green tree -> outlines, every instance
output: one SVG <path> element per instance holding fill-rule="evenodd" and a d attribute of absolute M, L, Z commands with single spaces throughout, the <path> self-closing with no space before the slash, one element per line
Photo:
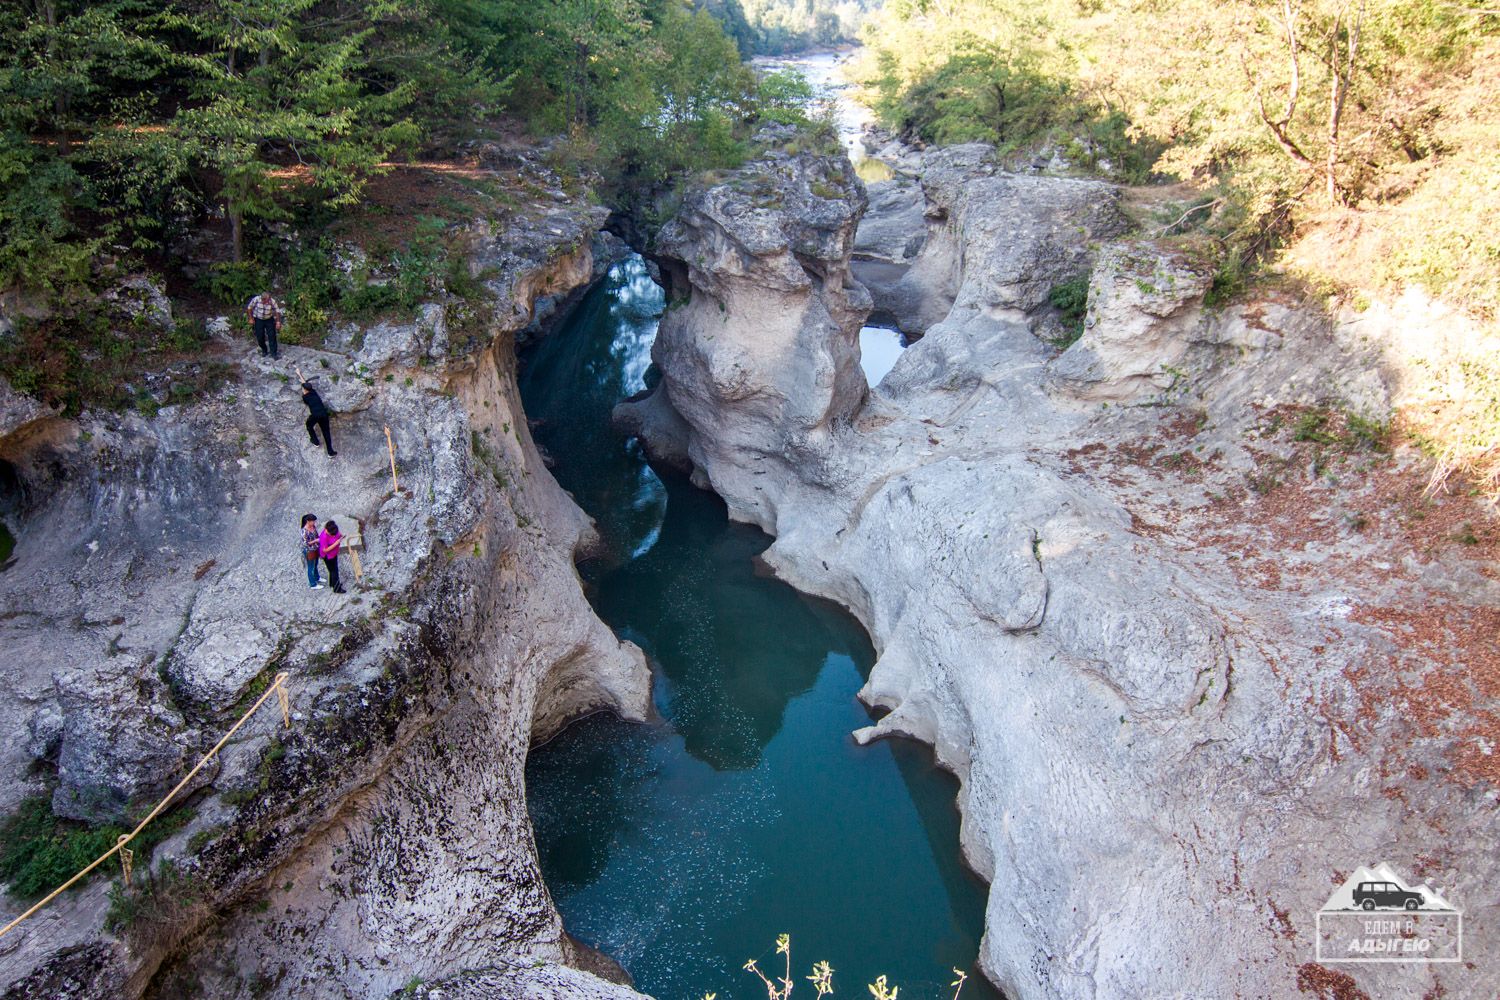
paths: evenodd
<path fill-rule="evenodd" d="M 100 239 L 75 239 L 74 213 L 93 204 L 88 178 L 79 172 L 75 137 L 94 130 L 93 121 L 110 108 L 115 90 L 151 76 L 161 51 L 132 29 L 142 10 L 139 4 L 124 2 L 90 4 L 42 0 L 0 7 L 0 32 L 8 41 L 0 50 L 0 225 L 0 289 L 19 284 L 46 291 L 81 279 Z"/>
<path fill-rule="evenodd" d="M 415 143 L 420 129 L 401 114 L 413 97 L 405 83 L 377 93 L 367 92 L 361 76 L 371 66 L 367 48 L 381 15 L 392 8 L 380 3 L 329 5 L 312 0 L 213 0 L 204 11 L 177 14 L 172 26 L 192 33 L 198 44 L 183 60 L 196 75 L 191 89 L 198 103 L 177 113 L 173 126 L 206 165 L 220 177 L 222 202 L 230 227 L 233 261 L 243 260 L 243 226 L 245 219 L 288 219 L 292 201 L 309 193 L 329 207 L 354 204 L 364 185 L 394 149 Z"/>

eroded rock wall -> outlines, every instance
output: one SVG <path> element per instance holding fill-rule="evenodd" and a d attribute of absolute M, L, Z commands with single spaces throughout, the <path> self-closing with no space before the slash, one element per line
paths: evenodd
<path fill-rule="evenodd" d="M 450 330 L 446 304 L 332 337 L 333 350 L 285 347 L 279 363 L 256 357 L 253 346 L 216 339 L 209 351 L 240 374 L 206 397 L 147 416 L 92 414 L 71 421 L 6 401 L 0 455 L 19 475 L 17 556 L 0 577 L 0 638 L 8 659 L 1 708 L 5 804 L 50 787 L 55 812 L 96 821 L 125 818 L 166 791 L 282 669 L 290 673 L 292 725 L 285 728 L 273 701 L 235 736 L 191 790 L 191 820 L 156 853 L 180 872 L 134 920 L 105 931 L 106 881 L 67 895 L 0 942 L 0 988 L 20 998 L 72 981 L 74 996 L 377 997 L 473 969 L 510 969 L 498 982 L 578 982 L 581 996 L 625 993 L 586 974 L 553 968 L 575 957 L 538 872 L 521 779 L 528 746 L 596 709 L 642 719 L 649 709 L 649 674 L 639 649 L 617 640 L 586 603 L 571 561 L 593 527 L 548 473 L 531 441 L 515 382 L 514 335 L 532 323 L 534 302 L 562 298 L 597 275 L 591 242 L 604 212 L 579 205 L 471 227 L 472 256 L 494 295 L 483 329 Z M 309 589 L 298 552 L 297 520 L 307 511 L 361 532 L 363 580 L 343 561 L 347 596 Z M 317 380 L 332 409 L 336 459 L 307 441 L 296 370 Z M 393 493 L 385 429 L 393 439 L 401 489 Z M 511 985 L 464 995 L 511 997 Z"/>
<path fill-rule="evenodd" d="M 1331 399 L 1377 410 L 1384 401 L 1377 350 L 1283 296 L 1216 312 L 1201 307 L 1202 279 L 1166 252 L 1128 244 L 1115 189 L 1098 182 L 1001 174 L 984 148 L 970 145 L 913 158 L 927 225 L 916 260 L 866 277 L 900 283 L 942 272 L 931 289 L 876 288 L 875 303 L 913 303 L 912 318 L 939 299 L 952 302 L 853 415 L 816 436 L 765 423 L 779 411 L 719 406 L 722 380 L 699 356 L 734 356 L 736 397 L 752 399 L 823 369 L 859 314 L 803 358 L 777 304 L 759 298 L 756 316 L 738 315 L 716 290 L 761 265 L 724 249 L 723 226 L 674 246 L 692 287 L 688 304 L 655 357 L 670 391 L 640 405 L 675 403 L 699 478 L 724 494 L 732 512 L 778 535 L 764 558 L 795 587 L 842 601 L 867 625 L 880 654 L 862 698 L 890 711 L 859 739 L 906 734 L 929 742 L 962 779 L 963 849 L 991 887 L 981 965 L 1009 997 L 1289 996 L 1326 987 L 1387 997 L 1491 996 L 1494 972 L 1422 966 L 1317 967 L 1312 916 L 1347 872 L 1379 859 L 1446 888 L 1449 899 L 1481 900 L 1493 878 L 1494 783 L 1463 762 L 1484 749 L 1482 710 L 1441 712 L 1412 692 L 1431 684 L 1484 701 L 1484 675 L 1463 663 L 1496 652 L 1471 631 L 1492 620 L 1496 588 L 1483 571 L 1454 543 L 1413 547 L 1409 533 L 1360 514 L 1421 464 L 1410 449 L 1376 463 L 1373 452 L 1308 451 L 1307 436 L 1277 429 Z M 1093 272 L 1089 330 L 1064 353 L 1035 335 L 1051 285 Z M 1400 617 L 1413 607 L 1435 607 L 1460 626 L 1444 631 Z M 1465 948 L 1489 949 L 1497 929 L 1469 920 Z M 786 258 L 791 238 L 758 246 L 767 263 Z M 885 219 L 861 245 L 895 247 Z M 874 198 L 911 218 L 906 198 Z"/>
<path fill-rule="evenodd" d="M 865 399 L 866 386 L 858 365 L 857 329 L 870 309 L 869 296 L 849 274 L 849 256 L 864 197 L 861 185 L 844 157 L 773 152 L 738 173 L 731 182 L 696 191 L 653 241 L 652 256 L 664 262 L 669 304 L 651 353 L 663 379 L 651 397 L 619 406 L 615 420 L 630 433 L 640 432 L 655 457 L 687 466 L 730 503 L 734 516 L 773 531 L 778 517 L 772 493 L 760 483 L 798 474 L 817 476 L 808 466 L 821 461 L 837 428 L 846 423 Z"/>

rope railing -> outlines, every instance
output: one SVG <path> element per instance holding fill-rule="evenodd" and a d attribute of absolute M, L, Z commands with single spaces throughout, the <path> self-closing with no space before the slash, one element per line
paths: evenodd
<path fill-rule="evenodd" d="M 114 846 L 56 889 L 0 929 L 0 938 L 29 918 L 62 893 L 76 884 L 117 853 L 121 858 L 123 875 L 128 885 L 132 869 L 133 852 L 125 846 L 141 833 L 167 806 L 180 791 L 187 786 L 203 767 L 207 765 L 229 740 L 273 694 L 277 697 L 285 726 L 290 729 L 290 710 L 286 682 L 289 677 L 289 672 L 279 672 L 272 683 L 211 749 L 200 760 L 192 769 L 135 827 L 130 833 L 121 835 Z"/>

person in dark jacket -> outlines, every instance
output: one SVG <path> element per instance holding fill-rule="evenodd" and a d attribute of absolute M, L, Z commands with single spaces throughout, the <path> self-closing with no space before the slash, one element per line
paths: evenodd
<path fill-rule="evenodd" d="M 304 381 L 302 385 L 302 398 L 309 411 L 305 424 L 312 445 L 324 445 L 329 456 L 338 455 L 331 443 L 330 414 L 326 405 L 310 381 Z M 322 442 L 318 439 L 317 428 L 322 430 Z"/>

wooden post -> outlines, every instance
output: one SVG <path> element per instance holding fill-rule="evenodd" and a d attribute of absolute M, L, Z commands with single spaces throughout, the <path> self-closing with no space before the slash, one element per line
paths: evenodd
<path fill-rule="evenodd" d="M 397 479 L 397 470 L 393 444 L 391 433 L 389 427 L 385 425 L 384 429 L 388 444 L 388 450 L 390 458 L 391 470 L 393 486 L 393 493 L 399 493 L 399 485 Z"/>
<path fill-rule="evenodd" d="M 290 728 L 289 697 L 286 687 L 286 682 L 289 675 L 287 672 L 281 672 L 276 676 L 275 681 L 276 692 L 286 728 Z"/>
<path fill-rule="evenodd" d="M 117 839 L 117 851 L 121 860 L 123 879 L 124 884 L 128 887 L 131 880 L 133 861 L 133 852 L 124 846 L 130 839 L 130 834 L 121 834 Z"/>
<path fill-rule="evenodd" d="M 357 547 L 350 546 L 349 551 L 352 563 L 356 576 L 356 580 L 362 579 L 362 566 Z"/>

